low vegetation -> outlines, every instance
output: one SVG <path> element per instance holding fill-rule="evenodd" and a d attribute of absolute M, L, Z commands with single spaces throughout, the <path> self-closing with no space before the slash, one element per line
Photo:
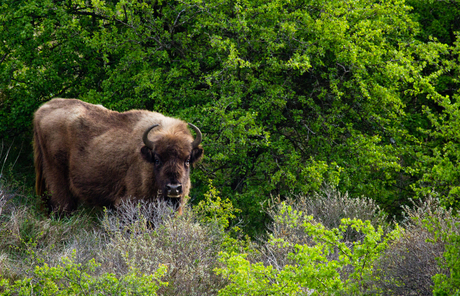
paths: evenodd
<path fill-rule="evenodd" d="M 296 196 L 282 201 L 276 198 L 271 199 L 267 212 L 272 221 L 267 227 L 266 235 L 253 239 L 244 236 L 234 222 L 236 211 L 228 200 L 222 200 L 210 182 L 206 198 L 197 206 L 187 209 L 182 216 L 177 216 L 166 203 L 124 202 L 118 210 L 102 211 L 79 209 L 73 216 L 61 218 L 41 216 L 32 197 L 18 203 L 17 195 L 4 195 L 9 189 L 2 183 L 3 196 L 8 196 L 0 218 L 0 292 L 4 295 L 210 295 L 414 295 L 451 295 L 460 292 L 458 280 L 459 262 L 455 253 L 459 247 L 460 223 L 450 210 L 443 209 L 436 198 L 428 197 L 422 202 L 415 202 L 412 207 L 405 207 L 403 220 L 399 225 L 391 219 L 371 200 L 365 197 L 353 198 L 327 185 L 311 196 Z"/>

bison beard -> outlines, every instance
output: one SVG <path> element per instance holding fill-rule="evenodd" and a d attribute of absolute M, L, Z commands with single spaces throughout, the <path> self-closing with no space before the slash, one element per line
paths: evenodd
<path fill-rule="evenodd" d="M 97 206 L 115 207 L 124 200 L 152 200 L 163 199 L 171 202 L 180 213 L 190 189 L 190 165 L 203 157 L 203 150 L 200 145 L 202 137 L 200 130 L 192 124 L 154 112 L 143 110 L 133 110 L 121 113 L 109 110 L 100 105 L 94 105 L 74 99 L 62 99 L 56 98 L 42 105 L 36 112 L 34 118 L 34 156 L 36 175 L 36 193 L 45 200 L 49 211 L 64 213 L 73 212 L 79 203 Z M 196 134 L 195 140 L 187 127 L 194 130 Z"/>

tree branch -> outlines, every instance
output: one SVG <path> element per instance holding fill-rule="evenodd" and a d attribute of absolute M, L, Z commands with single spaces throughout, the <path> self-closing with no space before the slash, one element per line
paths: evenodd
<path fill-rule="evenodd" d="M 9 54 L 10 53 L 5 53 L 5 54 L 0 61 L 0 64 L 4 61 Z"/>

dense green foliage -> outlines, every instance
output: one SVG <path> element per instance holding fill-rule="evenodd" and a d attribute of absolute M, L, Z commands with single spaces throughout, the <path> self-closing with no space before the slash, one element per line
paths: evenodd
<path fill-rule="evenodd" d="M 379 1 L 371 0 L 349 1 L 296 0 L 292 1 L 224 0 L 149 1 L 143 0 L 97 1 L 3 0 L 0 6 L 0 137 L 10 139 L 25 133 L 30 135 L 32 114 L 40 104 L 53 97 L 75 97 L 120 111 L 136 108 L 146 108 L 182 118 L 198 125 L 204 133 L 205 160 L 193 173 L 193 200 L 201 201 L 208 179 L 239 209 L 249 229 L 261 229 L 267 219 L 260 213 L 261 205 L 270 195 L 286 197 L 292 194 L 312 192 L 327 182 L 354 196 L 368 195 L 393 214 L 412 197 L 436 194 L 447 205 L 460 206 L 460 124 L 459 65 L 460 41 L 458 37 L 460 1 Z"/>

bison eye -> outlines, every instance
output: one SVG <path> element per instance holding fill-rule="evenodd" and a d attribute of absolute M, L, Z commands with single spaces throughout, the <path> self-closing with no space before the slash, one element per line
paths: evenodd
<path fill-rule="evenodd" d="M 187 159 L 185 162 L 185 166 L 188 167 L 189 167 L 190 163 L 190 159 Z"/>
<path fill-rule="evenodd" d="M 158 156 L 155 156 L 154 159 L 154 163 L 156 166 L 160 166 L 161 165 L 161 161 Z"/>

